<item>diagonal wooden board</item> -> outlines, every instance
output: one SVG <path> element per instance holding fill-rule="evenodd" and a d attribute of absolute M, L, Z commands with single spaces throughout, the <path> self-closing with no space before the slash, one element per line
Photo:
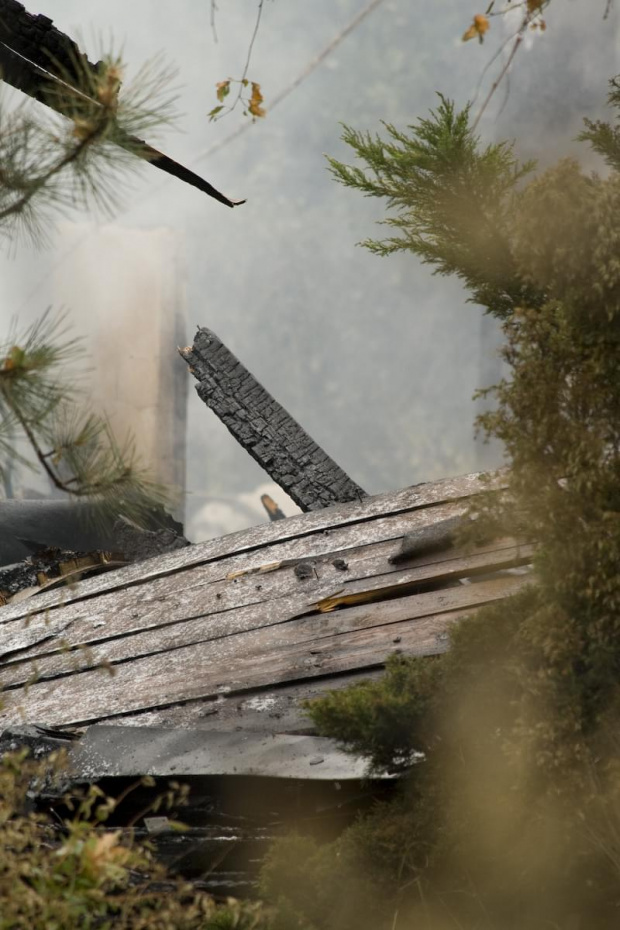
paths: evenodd
<path fill-rule="evenodd" d="M 355 527 L 363 543 L 367 538 L 364 524 L 377 518 L 419 510 L 450 501 L 463 501 L 489 488 L 500 490 L 503 486 L 500 480 L 488 485 L 479 473 L 427 483 L 370 497 L 362 501 L 340 505 L 291 517 L 286 520 L 260 524 L 253 528 L 172 552 L 163 556 L 129 566 L 118 571 L 91 578 L 62 592 L 51 591 L 37 598 L 35 612 L 82 600 L 104 592 L 124 588 L 235 554 L 244 559 L 243 566 L 249 568 L 265 564 L 263 548 L 278 542 L 292 541 L 321 532 L 328 535 L 336 528 Z M 0 625 L 14 619 L 25 618 L 33 615 L 33 607 L 28 602 L 0 608 Z"/>
<path fill-rule="evenodd" d="M 49 640 L 71 644 L 87 643 L 196 616 L 226 612 L 276 598 L 295 590 L 303 596 L 299 602 L 299 610 L 312 603 L 312 595 L 326 596 L 318 577 L 332 580 L 334 588 L 357 577 L 366 577 L 392 571 L 387 559 L 398 547 L 403 534 L 412 529 L 463 510 L 463 505 L 448 504 L 421 511 L 414 511 L 374 520 L 371 524 L 337 527 L 324 532 L 262 547 L 258 552 L 224 555 L 218 560 L 192 566 L 188 569 L 145 580 L 144 584 L 110 588 L 95 600 L 74 597 L 89 581 L 67 592 L 71 600 L 66 605 L 62 605 L 62 592 L 55 597 L 60 606 L 0 624 L 0 657 L 22 650 L 21 657 L 36 655 L 39 642 L 49 651 Z M 293 565 L 289 564 L 274 572 L 259 571 L 278 562 L 288 563 L 306 560 L 316 564 L 310 583 L 299 584 L 295 578 Z M 346 573 L 339 572 L 332 564 L 338 553 L 344 553 L 350 567 Z M 372 550 L 369 546 L 376 547 L 378 564 L 367 564 Z M 99 577 L 112 583 L 114 575 L 123 576 L 127 569 Z M 365 540 L 367 544 L 358 552 L 355 545 Z M 39 597 L 30 608 L 38 606 Z"/>
<path fill-rule="evenodd" d="M 320 679 L 329 688 L 340 678 L 377 669 L 394 650 L 427 656 L 447 649 L 449 625 L 480 605 L 516 592 L 527 579 L 504 570 L 529 562 L 532 548 L 504 538 L 468 552 L 452 549 L 393 567 L 388 561 L 405 533 L 463 511 L 479 480 L 474 475 L 375 497 L 255 528 L 80 583 L 61 597 L 56 593 L 0 610 L 0 683 L 3 689 L 0 726 L 25 721 L 57 726 L 80 725 L 102 720 L 139 722 L 141 713 L 155 726 L 165 712 L 190 705 L 196 710 L 182 719 L 209 714 L 209 707 L 226 696 L 257 693 L 276 688 L 288 691 Z M 335 595 L 361 600 L 324 613 L 322 601 Z"/>

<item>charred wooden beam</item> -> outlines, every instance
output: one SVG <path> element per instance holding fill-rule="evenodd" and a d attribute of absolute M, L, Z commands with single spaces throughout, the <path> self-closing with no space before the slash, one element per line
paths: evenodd
<path fill-rule="evenodd" d="M 121 551 L 129 561 L 136 561 L 189 545 L 183 534 L 183 527 L 161 508 L 153 506 L 146 518 L 146 526 L 142 529 L 131 523 L 118 513 L 112 526 L 106 526 L 97 521 L 97 511 L 91 504 L 73 500 L 0 500 L 0 567 L 22 562 L 30 556 L 48 549 L 85 552 L 104 551 Z"/>
<path fill-rule="evenodd" d="M 41 14 L 32 16 L 18 0 L 0 0 L 0 58 L 3 79 L 17 88 L 43 102 L 45 93 L 43 75 L 47 72 L 48 81 L 51 75 L 73 84 L 79 83 L 80 71 L 90 67 L 95 73 L 97 65 L 90 62 L 69 37 L 54 27 L 52 19 Z M 33 71 L 31 65 L 37 66 L 40 72 Z"/>
<path fill-rule="evenodd" d="M 362 499 L 367 493 L 349 477 L 262 386 L 210 329 L 199 328 L 193 346 L 178 350 L 199 382 L 196 388 L 198 395 L 215 413 L 242 446 L 289 496 L 305 511 L 315 510 L 335 504 Z"/>
<path fill-rule="evenodd" d="M 100 64 L 91 63 L 69 36 L 58 30 L 48 16 L 30 14 L 18 0 L 0 0 L 0 78 L 21 91 L 63 114 L 62 101 L 66 94 L 52 92 L 56 87 L 73 88 L 78 96 L 87 97 L 81 89 L 84 72 L 90 70 L 95 74 Z M 114 140 L 120 145 L 138 154 L 158 168 L 203 192 L 230 207 L 246 202 L 231 200 L 198 175 L 141 140 L 119 132 Z"/>

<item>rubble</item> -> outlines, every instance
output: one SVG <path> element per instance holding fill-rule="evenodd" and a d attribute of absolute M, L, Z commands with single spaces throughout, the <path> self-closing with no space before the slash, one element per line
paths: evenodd
<path fill-rule="evenodd" d="M 90 574 L 106 571 L 182 548 L 189 545 L 181 525 L 161 509 L 153 511 L 149 528 L 142 528 L 121 515 L 110 529 L 95 522 L 92 510 L 88 504 L 56 500 L 0 500 L 0 606 L 60 584 L 73 583 Z"/>

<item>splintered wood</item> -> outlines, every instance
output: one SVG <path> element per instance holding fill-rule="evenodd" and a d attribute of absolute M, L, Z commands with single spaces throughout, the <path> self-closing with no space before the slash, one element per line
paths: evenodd
<path fill-rule="evenodd" d="M 215 727 L 240 726 L 282 732 L 308 727 L 298 706 L 301 699 L 376 674 L 390 654 L 433 655 L 449 648 L 449 626 L 481 605 L 511 595 L 528 581 L 523 568 L 531 559 L 531 547 L 502 538 L 471 550 L 450 548 L 394 564 L 389 561 L 407 534 L 465 512 L 469 497 L 482 489 L 477 475 L 419 486 L 262 525 L 221 539 L 197 545 L 82 582 L 61 592 L 47 592 L 26 603 L 0 608 L 0 727 L 25 722 L 51 726 L 77 726 L 98 722 Z"/>

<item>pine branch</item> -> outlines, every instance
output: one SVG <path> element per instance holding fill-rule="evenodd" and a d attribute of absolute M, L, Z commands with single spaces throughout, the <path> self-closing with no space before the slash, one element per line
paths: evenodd
<path fill-rule="evenodd" d="M 611 90 L 608 96 L 608 103 L 616 108 L 616 125 L 612 126 L 607 122 L 584 119 L 586 129 L 577 137 L 581 141 L 588 141 L 596 152 L 602 156 L 610 167 L 616 171 L 620 170 L 620 75 L 610 81 Z"/>
<path fill-rule="evenodd" d="M 0 211 L 0 223 L 13 215 L 22 213 L 29 205 L 34 197 L 55 178 L 67 168 L 73 165 L 83 156 L 87 148 L 101 136 L 105 130 L 105 125 L 102 121 L 98 126 L 94 124 L 84 130 L 84 135 L 79 140 L 75 147 L 57 160 L 53 165 L 38 177 L 28 181 L 27 188 L 19 199 Z"/>
<path fill-rule="evenodd" d="M 379 240 L 367 240 L 361 243 L 377 254 L 386 255 L 396 251 L 411 251 L 441 274 L 457 274 L 471 290 L 473 299 L 501 318 L 507 316 L 524 297 L 524 284 L 517 271 L 510 250 L 511 213 L 521 179 L 532 169 L 533 163 L 518 164 L 510 145 L 503 143 L 482 148 L 469 122 L 469 108 L 457 113 L 453 103 L 440 96 L 438 109 L 409 128 L 408 134 L 384 123 L 387 135 L 383 138 L 344 127 L 343 139 L 364 163 L 364 167 L 344 165 L 335 159 L 328 159 L 332 174 L 341 184 L 361 190 L 366 196 L 385 198 L 388 209 L 396 212 L 383 223 L 399 231 L 399 235 Z M 529 304 L 541 299 L 530 287 L 527 296 Z"/>
<path fill-rule="evenodd" d="M 31 15 L 19 5 L 0 0 L 0 64 L 3 80 L 65 115 L 65 106 L 69 91 L 84 100 L 90 96 L 90 105 L 98 103 L 97 85 L 102 63 L 92 64 L 69 37 L 56 29 L 49 18 Z M 143 141 L 138 122 L 133 129 L 124 124 L 119 114 L 118 131 L 113 141 L 131 153 L 149 161 L 157 167 L 202 191 L 231 208 L 244 202 L 231 200 L 202 178 Z M 152 108 L 151 83 L 144 70 L 132 89 L 142 88 L 143 96 L 134 114 L 149 117 L 142 125 L 146 130 L 162 124 L 162 100 L 157 98 L 157 107 Z M 126 117 L 130 108 L 124 107 Z"/>
<path fill-rule="evenodd" d="M 140 524 L 151 509 L 167 502 L 169 497 L 166 491 L 150 479 L 147 473 L 137 462 L 133 443 L 129 439 L 122 447 L 117 443 L 107 421 L 90 413 L 81 413 L 63 376 L 67 359 L 81 351 L 81 344 L 75 340 L 58 341 L 54 346 L 49 339 L 63 334 L 59 321 L 48 314 L 19 340 L 5 346 L 0 355 L 0 410 L 7 414 L 6 422 L 11 424 L 11 433 L 2 444 L 11 451 L 17 427 L 26 439 L 39 465 L 55 488 L 77 498 L 86 498 L 99 506 L 91 512 L 102 524 L 113 520 L 121 507 L 124 514 Z"/>

